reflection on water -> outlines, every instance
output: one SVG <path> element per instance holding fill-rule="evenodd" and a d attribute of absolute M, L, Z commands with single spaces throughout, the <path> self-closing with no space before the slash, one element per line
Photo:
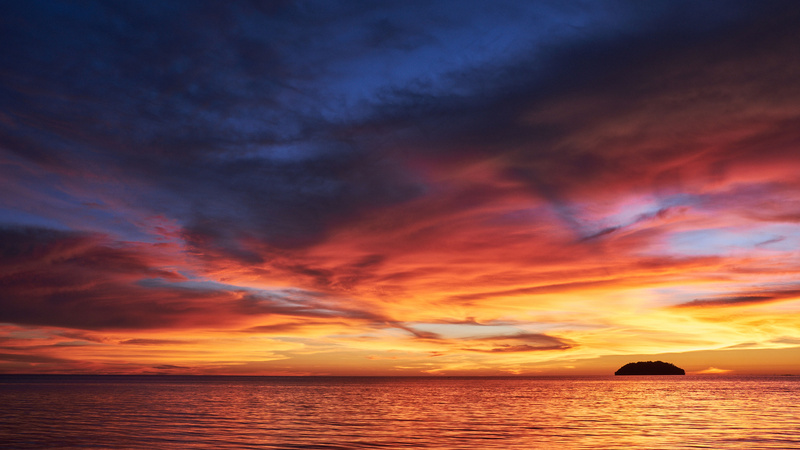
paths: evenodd
<path fill-rule="evenodd" d="M 392 378 L 174 377 L 0 377 L 0 448 L 282 448 L 350 449 L 355 448 L 438 448 L 442 449 L 545 448 L 800 448 L 800 377 L 689 377 L 495 378 Z"/>

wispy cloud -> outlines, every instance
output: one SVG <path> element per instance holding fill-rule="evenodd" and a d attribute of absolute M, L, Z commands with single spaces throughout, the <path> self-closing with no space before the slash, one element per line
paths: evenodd
<path fill-rule="evenodd" d="M 678 308 L 695 308 L 718 307 L 733 306 L 752 305 L 779 301 L 800 299 L 800 289 L 779 289 L 777 290 L 768 290 L 747 292 L 732 296 L 725 296 L 710 298 L 697 299 L 674 306 Z"/>

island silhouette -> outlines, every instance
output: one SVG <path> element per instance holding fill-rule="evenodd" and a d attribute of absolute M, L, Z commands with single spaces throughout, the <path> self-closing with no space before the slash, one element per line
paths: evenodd
<path fill-rule="evenodd" d="M 633 363 L 628 363 L 615 372 L 615 375 L 686 375 L 684 370 L 670 363 L 659 361 L 640 361 Z"/>

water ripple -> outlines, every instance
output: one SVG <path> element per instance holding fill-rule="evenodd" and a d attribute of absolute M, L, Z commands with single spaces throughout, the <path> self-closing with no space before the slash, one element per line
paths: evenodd
<path fill-rule="evenodd" d="M 0 448 L 97 448 L 342 449 L 429 448 L 433 449 L 552 448 L 800 448 L 800 377 L 758 377 L 514 378 L 283 378 L 231 377 L 41 377 L 32 379 L 4 376 L 0 378 Z"/>

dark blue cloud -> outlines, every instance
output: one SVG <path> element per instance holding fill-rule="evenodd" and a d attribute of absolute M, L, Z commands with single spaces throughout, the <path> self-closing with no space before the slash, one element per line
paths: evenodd
<path fill-rule="evenodd" d="M 329 226 L 363 210 L 404 201 L 418 194 L 419 186 L 404 179 L 402 170 L 346 136 L 339 136 L 321 112 L 326 106 L 309 85 L 319 67 L 306 67 L 320 56 L 317 42 L 325 42 L 324 36 L 308 36 L 316 24 L 328 21 L 312 9 L 312 14 L 278 7 L 261 10 L 245 2 L 228 7 L 190 2 L 185 4 L 168 3 L 141 8 L 127 3 L 10 5 L 18 10 L 7 14 L 3 30 L 13 44 L 3 71 L 7 114 L 0 138 L 4 150 L 57 175 L 99 174 L 122 183 L 144 185 L 146 189 L 130 192 L 119 188 L 120 201 L 178 219 L 187 229 L 186 235 L 191 245 L 201 241 L 229 249 L 229 255 L 250 259 L 235 241 L 252 235 L 280 246 L 302 245 L 320 239 Z M 393 39 L 372 37 L 387 45 Z"/>
<path fill-rule="evenodd" d="M 591 135 L 610 116 L 615 124 L 648 108 L 649 101 L 663 108 L 664 94 L 707 89 L 718 81 L 701 64 L 740 66 L 768 48 L 767 56 L 791 53 L 797 45 L 797 8 L 790 3 L 600 2 L 582 5 L 463 2 L 229 2 L 28 2 L 5 3 L 0 34 L 5 45 L 0 67 L 1 88 L 0 148 L 9 162 L 1 171 L 10 174 L 20 166 L 59 182 L 59 190 L 74 207 L 72 215 L 114 226 L 82 206 L 85 202 L 110 203 L 117 221 L 130 221 L 119 206 L 174 218 L 183 228 L 183 237 L 196 254 L 228 256 L 254 264 L 265 258 L 242 243 L 254 239 L 282 248 L 303 247 L 323 240 L 331 229 L 352 223 L 365 213 L 426 195 L 425 181 L 405 168 L 397 152 L 433 159 L 454 154 L 463 159 L 495 157 L 508 178 L 526 183 L 534 193 L 550 201 L 580 236 L 590 235 L 575 218 L 570 202 L 575 191 L 607 184 L 625 174 L 641 172 L 641 180 L 660 176 L 659 171 L 638 169 L 655 161 L 674 161 L 673 150 L 649 147 L 632 136 Z M 754 68 L 757 72 L 778 72 L 770 79 L 789 80 L 798 71 L 794 61 Z M 19 221 L 36 222 L 8 200 L 2 218 L 17 210 Z M 721 81 L 732 90 L 745 81 L 734 73 Z M 594 141 L 577 145 L 570 138 L 588 134 Z M 660 76 L 664 69 L 684 64 L 687 69 Z M 719 112 L 718 103 L 706 98 L 710 113 Z M 612 150 L 627 146 L 641 153 Z"/>

